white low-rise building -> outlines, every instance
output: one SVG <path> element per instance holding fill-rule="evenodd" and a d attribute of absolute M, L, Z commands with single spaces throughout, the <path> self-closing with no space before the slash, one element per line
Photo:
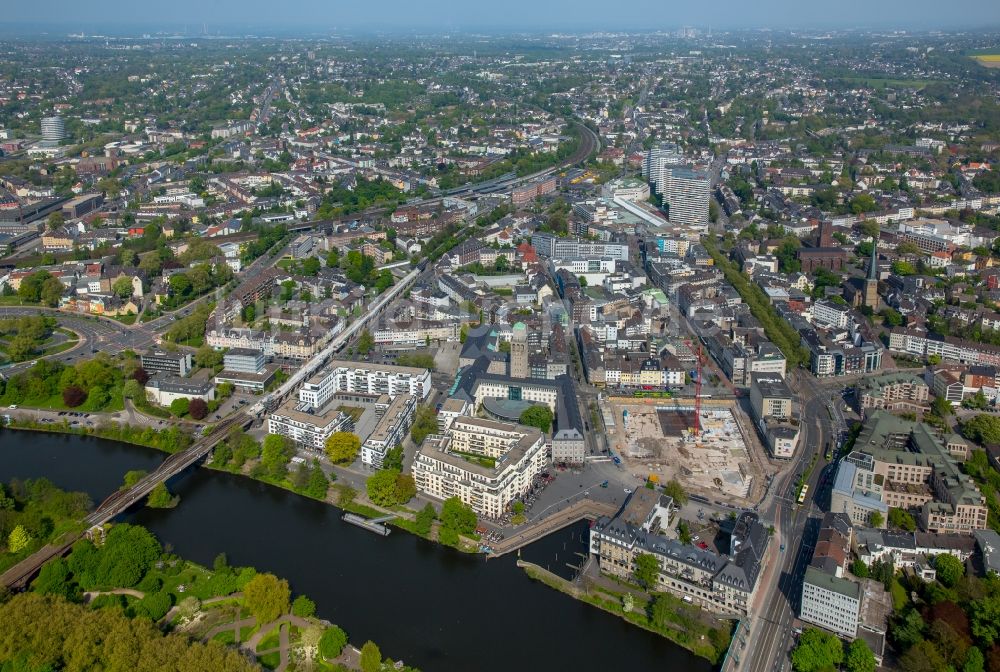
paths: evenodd
<path fill-rule="evenodd" d="M 337 392 L 350 392 L 372 394 L 387 394 L 393 397 L 398 394 L 411 394 L 419 400 L 425 399 L 431 392 L 431 375 L 429 370 L 420 368 L 349 361 L 332 361 L 320 372 L 305 382 L 299 392 L 299 399 L 314 408 L 321 408 Z"/>
<path fill-rule="evenodd" d="M 144 388 L 148 399 L 152 402 L 161 406 L 169 406 L 175 399 L 200 399 L 206 402 L 215 399 L 215 387 L 211 381 L 202 381 L 172 376 L 163 373 L 159 373 L 148 380 Z"/>
<path fill-rule="evenodd" d="M 320 451 L 324 450 L 327 438 L 335 432 L 348 430 L 351 426 L 351 417 L 341 411 L 334 409 L 327 409 L 321 413 L 313 413 L 299 401 L 290 399 L 268 416 L 268 433 L 286 436 L 301 446 Z"/>

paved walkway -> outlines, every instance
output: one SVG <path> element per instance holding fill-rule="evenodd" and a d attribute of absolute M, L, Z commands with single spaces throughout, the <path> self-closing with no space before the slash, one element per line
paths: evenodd
<path fill-rule="evenodd" d="M 239 619 L 233 622 L 222 624 L 213 628 L 203 637 L 203 641 L 209 641 L 218 634 L 230 630 L 234 632 L 234 641 L 237 645 L 241 645 L 240 640 L 240 633 L 242 628 L 256 626 L 256 620 L 253 616 L 245 619 Z"/>
<path fill-rule="evenodd" d="M 142 592 L 137 590 L 125 588 L 121 588 L 108 591 L 88 591 L 83 593 L 84 600 L 88 603 L 98 596 L 108 594 L 133 596 L 138 599 L 143 599 L 146 595 Z"/>
<path fill-rule="evenodd" d="M 493 545 L 494 551 L 493 555 L 502 555 L 518 549 L 548 534 L 585 518 L 614 515 L 618 509 L 614 506 L 606 503 L 596 502 L 589 499 L 585 499 L 575 503 L 569 507 L 560 511 L 529 526 Z"/>
<path fill-rule="evenodd" d="M 201 601 L 202 606 L 208 605 L 230 599 L 238 599 L 242 597 L 241 591 L 230 595 L 218 596 Z M 160 621 L 161 624 L 169 624 L 180 610 L 179 603 L 170 608 L 165 616 Z"/>

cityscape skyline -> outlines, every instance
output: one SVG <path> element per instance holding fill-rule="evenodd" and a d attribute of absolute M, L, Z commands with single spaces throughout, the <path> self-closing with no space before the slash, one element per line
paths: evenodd
<path fill-rule="evenodd" d="M 633 3 L 628 13 L 610 16 L 602 5 L 591 0 L 575 3 L 569 13 L 563 3 L 530 3 L 525 0 L 514 0 L 502 6 L 483 7 L 447 0 L 431 0 L 418 6 L 393 0 L 375 5 L 345 5 L 306 0 L 279 6 L 257 2 L 243 3 L 221 0 L 206 4 L 183 0 L 171 4 L 168 11 L 159 6 L 146 7 L 115 0 L 103 0 L 83 6 L 63 0 L 57 0 L 42 7 L 25 3 L 7 9 L 8 26 L 18 31 L 44 32 L 69 25 L 177 31 L 187 25 L 187 34 L 214 33 L 226 28 L 254 32 L 264 28 L 273 34 L 302 29 L 308 34 L 331 31 L 404 31 L 433 29 L 437 32 L 472 31 L 480 32 L 537 31 L 661 30 L 687 26 L 724 30 L 741 29 L 879 29 L 934 30 L 979 28 L 1000 24 L 1000 4 L 979 0 L 958 0 L 945 12 L 928 0 L 909 2 L 890 0 L 874 5 L 857 0 L 846 0 L 835 15 L 818 6 L 808 6 L 789 0 L 769 0 L 751 5 L 730 0 L 721 0 L 709 6 L 670 7 L 668 12 L 649 0 Z"/>

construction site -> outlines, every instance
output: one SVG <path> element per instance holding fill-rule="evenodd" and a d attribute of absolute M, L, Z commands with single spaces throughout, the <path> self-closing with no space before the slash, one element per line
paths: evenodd
<path fill-rule="evenodd" d="M 622 461 L 622 466 L 637 476 L 663 482 L 676 478 L 689 493 L 742 505 L 760 499 L 768 473 L 768 464 L 749 419 L 735 401 L 712 400 L 696 405 L 695 400 L 673 399 L 632 399 L 624 397 L 612 397 L 606 401 L 609 412 L 605 413 L 605 424 L 608 430 L 609 446 Z M 609 425 L 609 416 L 613 417 L 614 425 Z"/>

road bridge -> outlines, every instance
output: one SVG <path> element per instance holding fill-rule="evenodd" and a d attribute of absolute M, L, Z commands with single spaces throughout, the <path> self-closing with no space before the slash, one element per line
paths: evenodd
<path fill-rule="evenodd" d="M 216 445 L 224 440 L 233 428 L 245 428 L 251 424 L 252 418 L 243 411 L 228 417 L 217 424 L 206 434 L 185 450 L 168 456 L 157 468 L 128 489 L 115 492 L 101 503 L 84 521 L 88 529 L 109 522 L 148 495 L 157 484 L 168 480 L 207 455 Z M 49 559 L 64 555 L 82 535 L 77 533 L 54 544 L 49 544 L 0 575 L 0 584 L 10 589 L 23 589 Z"/>

